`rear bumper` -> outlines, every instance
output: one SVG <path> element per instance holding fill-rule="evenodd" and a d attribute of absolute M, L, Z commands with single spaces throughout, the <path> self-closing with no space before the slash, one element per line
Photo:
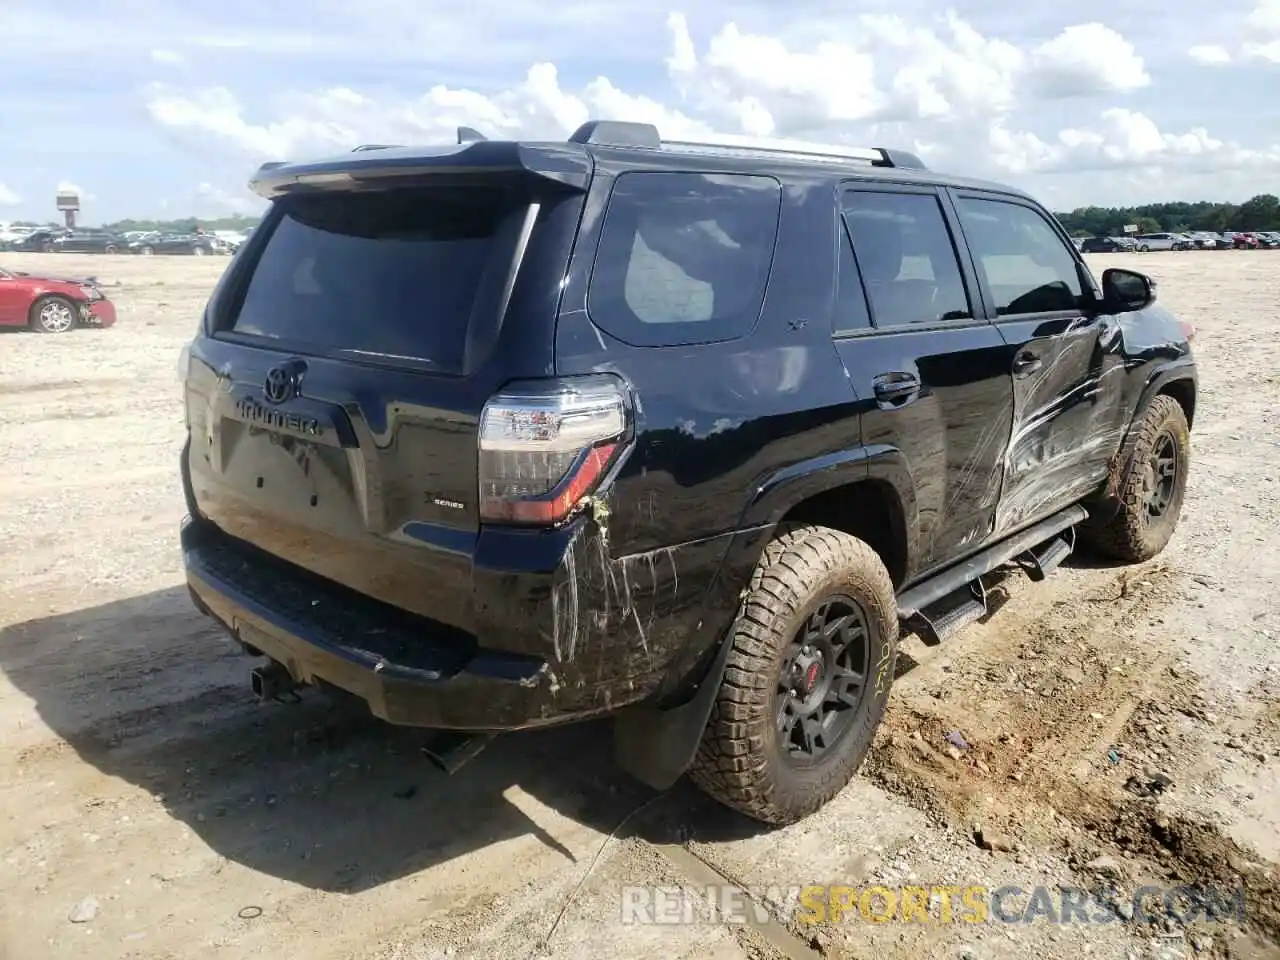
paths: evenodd
<path fill-rule="evenodd" d="M 365 701 L 373 714 L 396 725 L 490 731 L 526 728 L 588 716 L 591 710 L 565 711 L 561 689 L 546 660 L 483 648 L 467 635 L 425 621 L 366 598 L 313 584 L 310 575 L 265 556 L 250 556 L 258 551 L 230 544 L 224 534 L 188 519 L 182 527 L 181 538 L 189 590 L 198 609 L 219 621 L 240 643 L 282 664 L 299 683 L 335 688 Z"/>

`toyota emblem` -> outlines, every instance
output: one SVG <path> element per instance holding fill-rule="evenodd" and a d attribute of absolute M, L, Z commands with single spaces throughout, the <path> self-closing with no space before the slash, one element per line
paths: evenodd
<path fill-rule="evenodd" d="M 267 374 L 264 386 L 264 393 L 267 400 L 272 403 L 279 404 L 291 398 L 297 391 L 297 377 L 291 369 L 283 366 L 279 366 L 271 369 Z"/>

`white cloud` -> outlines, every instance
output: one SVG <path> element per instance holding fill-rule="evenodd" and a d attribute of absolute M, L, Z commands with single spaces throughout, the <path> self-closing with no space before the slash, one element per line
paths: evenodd
<path fill-rule="evenodd" d="M 21 197 L 5 184 L 0 181 L 0 205 L 18 205 L 21 201 Z"/>
<path fill-rule="evenodd" d="M 1244 168 L 1263 169 L 1280 162 L 1280 144 L 1260 149 L 1249 148 L 1215 138 L 1202 126 L 1178 134 L 1162 132 L 1151 118 L 1141 113 L 1121 108 L 1112 108 L 1102 112 L 1096 126 L 1066 128 L 1047 141 L 1032 133 L 1010 131 L 998 124 L 992 127 L 988 140 L 994 161 L 1007 172 L 1017 174 L 1041 172 L 1075 172 L 1142 167 L 1152 170 L 1177 169 L 1188 172 L 1238 170 Z"/>
<path fill-rule="evenodd" d="M 261 213 L 264 205 L 262 201 L 246 193 L 238 194 L 232 193 L 207 182 L 203 182 L 198 185 L 196 193 L 203 204 L 219 211 L 252 216 Z"/>
<path fill-rule="evenodd" d="M 1081 96 L 1099 93 L 1133 91 L 1149 85 L 1151 80 L 1143 61 L 1130 42 L 1114 30 L 1097 21 L 1068 27 L 1053 39 L 1038 46 L 1033 52 L 1030 71 L 1032 79 L 1043 96 Z"/>
<path fill-rule="evenodd" d="M 1250 13 L 1241 20 L 1234 31 L 1237 35 L 1231 49 L 1221 44 L 1201 44 L 1193 46 L 1187 52 L 1195 61 L 1208 65 L 1222 65 L 1237 60 L 1262 60 L 1280 64 L 1280 0 L 1257 0 Z"/>
<path fill-rule="evenodd" d="M 1265 144 L 1248 147 L 1196 125 L 1180 134 L 1161 130 L 1158 110 L 1139 112 L 1119 105 L 1124 96 L 1154 84 L 1143 56 L 1114 28 L 1098 21 L 1076 24 L 1020 43 L 984 33 L 952 11 L 923 22 L 896 15 L 862 13 L 767 33 L 747 6 L 742 19 L 696 35 L 680 12 L 667 16 L 668 50 L 649 59 L 668 83 L 627 84 L 575 68 L 571 84 L 554 62 L 536 62 L 504 84 L 433 85 L 413 97 L 331 84 L 245 100 L 226 86 L 187 90 L 155 83 L 145 93 L 152 121 L 208 157 L 211 145 L 232 151 L 247 174 L 249 163 L 346 151 L 360 142 L 417 143 L 452 139 L 457 126 L 470 124 L 492 137 L 562 137 L 590 117 L 651 121 L 669 138 L 690 137 L 716 130 L 817 140 L 894 144 L 915 150 L 929 163 L 976 175 L 1080 174 L 1075 185 L 1082 193 L 1100 190 L 1086 172 L 1107 171 L 1117 191 L 1159 184 L 1174 190 L 1174 177 L 1216 167 L 1228 184 L 1231 169 L 1258 184 L 1270 175 L 1265 165 L 1280 158 L 1280 148 Z M 1200 45 L 1189 54 L 1204 63 L 1231 60 L 1228 48 Z M 1258 22 L 1256 37 L 1265 39 L 1266 17 Z M 1268 10 L 1280 0 L 1261 0 Z"/>
<path fill-rule="evenodd" d="M 1280 63 L 1280 0 L 1257 0 L 1256 6 L 1245 21 L 1245 35 L 1247 39 L 1243 44 L 1242 49 L 1244 56 Z"/>
<path fill-rule="evenodd" d="M 155 48 L 150 51 L 150 58 L 155 62 L 165 64 L 179 64 L 183 62 L 183 58 L 181 54 L 175 51 L 163 48 Z"/>
<path fill-rule="evenodd" d="M 707 131 L 707 126 L 648 97 L 627 94 L 604 77 L 595 78 L 577 94 L 563 90 L 554 64 L 542 63 L 531 65 L 523 82 L 491 96 L 474 91 L 437 85 L 416 99 L 386 104 L 344 87 L 285 98 L 293 116 L 280 121 L 252 122 L 235 96 L 223 87 L 184 93 L 156 85 L 147 106 L 152 117 L 163 126 L 227 141 L 257 160 L 346 150 L 362 142 L 394 142 L 451 139 L 460 125 L 474 125 L 491 136 L 564 136 L 593 116 L 622 117 L 655 123 L 669 136 L 689 135 Z"/>
<path fill-rule="evenodd" d="M 1194 60 L 1205 65 L 1220 65 L 1229 63 L 1232 58 L 1230 53 L 1225 47 L 1215 44 L 1193 45 L 1188 51 L 1188 55 Z"/>

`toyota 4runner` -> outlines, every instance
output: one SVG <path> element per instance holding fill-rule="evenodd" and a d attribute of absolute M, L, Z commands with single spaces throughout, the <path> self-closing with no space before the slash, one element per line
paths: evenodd
<path fill-rule="evenodd" d="M 387 722 L 436 729 L 446 758 L 498 733 L 612 714 L 619 766 L 660 790 L 687 772 L 712 797 L 764 823 L 787 823 L 817 810 L 853 777 L 885 711 L 901 628 L 935 644 L 987 612 L 984 576 L 1013 561 L 1040 580 L 1082 541 L 1120 561 L 1143 561 L 1165 548 L 1182 509 L 1197 385 L 1190 327 L 1155 302 L 1155 283 L 1136 271 L 1109 268 L 1096 279 L 1057 221 L 1031 197 L 1007 187 L 935 173 L 907 152 L 771 142 L 673 142 L 648 124 L 591 121 L 564 142 L 496 142 L 463 127 L 455 144 L 414 148 L 373 146 L 320 162 L 264 164 L 251 183 L 272 207 L 218 282 L 183 360 L 187 436 L 180 464 L 189 515 L 180 534 L 193 601 L 264 664 L 251 672 L 254 689 L 267 699 L 305 685 L 354 696 Z"/>

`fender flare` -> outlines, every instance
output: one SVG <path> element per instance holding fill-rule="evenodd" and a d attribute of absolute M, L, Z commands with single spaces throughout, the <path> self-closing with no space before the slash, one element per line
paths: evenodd
<path fill-rule="evenodd" d="M 760 481 L 739 518 L 738 529 L 775 525 L 799 503 L 839 487 L 868 480 L 883 481 L 893 488 L 901 504 L 909 546 L 914 546 L 918 520 L 912 475 L 906 456 L 898 448 L 885 444 L 868 446 L 861 445 L 830 452 L 782 467 Z"/>
<path fill-rule="evenodd" d="M 899 499 L 909 558 L 914 558 L 918 524 L 913 485 L 905 456 L 894 447 L 856 447 L 835 451 L 783 467 L 759 482 L 739 520 L 739 543 L 727 550 L 716 578 L 723 581 L 720 590 L 738 595 L 737 610 L 741 609 L 741 593 L 775 527 L 790 510 L 806 499 L 845 485 L 874 481 L 892 485 Z M 699 659 L 705 667 L 682 679 L 681 687 L 693 687 L 692 695 L 666 708 L 650 702 L 622 709 L 614 719 L 614 751 L 617 764 L 652 789 L 665 790 L 675 783 L 693 760 L 715 702 L 731 648 L 728 624 L 719 625 L 713 640 L 693 653 L 716 651 Z"/>
<path fill-rule="evenodd" d="M 1104 488 L 1088 504 L 1091 522 L 1105 522 L 1115 516 L 1121 505 L 1118 490 L 1118 482 L 1127 472 L 1132 455 L 1136 434 L 1135 427 L 1146 414 L 1156 396 L 1160 395 L 1171 384 L 1177 382 L 1188 382 L 1194 392 L 1198 392 L 1198 373 L 1194 359 L 1188 355 L 1165 363 L 1152 370 L 1144 384 L 1126 425 L 1123 438 L 1112 462 Z"/>

